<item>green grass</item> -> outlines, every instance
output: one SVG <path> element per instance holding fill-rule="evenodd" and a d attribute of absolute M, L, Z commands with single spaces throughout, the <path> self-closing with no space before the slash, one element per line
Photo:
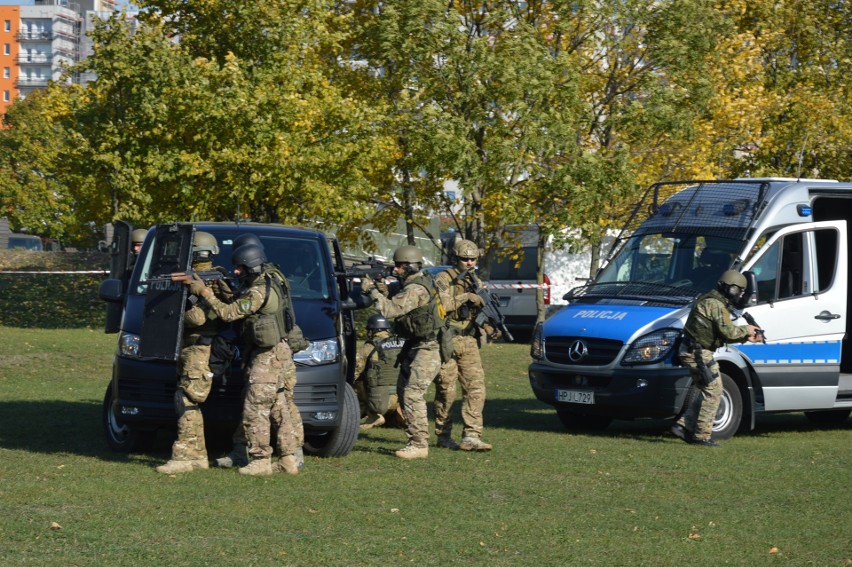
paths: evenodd
<path fill-rule="evenodd" d="M 150 454 L 123 456 L 107 451 L 100 428 L 101 399 L 109 377 L 116 337 L 89 330 L 41 330 L 0 327 L 0 565 L 449 565 L 646 565 L 650 566 L 735 565 L 849 565 L 852 560 L 850 484 L 850 426 L 818 430 L 798 414 L 761 417 L 756 434 L 736 437 L 717 449 L 688 446 L 665 433 L 665 422 L 618 422 L 600 435 L 572 435 L 563 431 L 552 410 L 533 399 L 526 376 L 527 346 L 493 345 L 483 349 L 488 385 L 485 439 L 496 446 L 491 453 L 473 454 L 432 449 L 428 461 L 403 462 L 390 454 L 405 442 L 402 429 L 381 429 L 363 434 L 351 455 L 340 459 L 308 458 L 305 472 L 297 477 L 246 478 L 231 470 L 212 470 L 165 478 L 152 470 L 168 458 L 169 439 L 165 436 Z"/>

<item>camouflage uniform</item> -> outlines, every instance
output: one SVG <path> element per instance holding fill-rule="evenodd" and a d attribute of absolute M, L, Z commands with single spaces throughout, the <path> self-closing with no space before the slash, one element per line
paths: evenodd
<path fill-rule="evenodd" d="M 397 357 L 402 347 L 402 341 L 385 330 L 370 331 L 368 340 L 356 351 L 355 378 L 355 388 L 358 395 L 362 418 L 367 418 L 368 422 L 361 427 L 368 428 L 376 424 L 380 425 L 384 423 L 386 413 L 396 413 L 398 409 L 398 397 L 396 393 L 396 386 L 398 379 L 398 372 L 394 366 Z M 381 354 L 376 346 L 381 346 Z"/>
<path fill-rule="evenodd" d="M 719 291 L 714 289 L 698 298 L 684 326 L 685 336 L 679 352 L 681 360 L 689 370 L 693 379 L 686 409 L 676 423 L 696 442 L 710 442 L 713 424 L 720 402 L 723 386 L 718 364 L 713 357 L 713 352 L 725 344 L 749 341 L 750 333 L 748 325 L 737 326 L 732 323 L 729 311 L 729 300 Z M 707 384 L 696 360 L 696 350 L 696 346 L 704 363 L 711 371 L 714 378 Z"/>
<path fill-rule="evenodd" d="M 449 437 L 452 429 L 451 408 L 454 401 L 457 381 L 461 384 L 463 397 L 462 402 L 462 417 L 464 425 L 463 440 L 480 439 L 483 431 L 483 412 L 486 394 L 485 385 L 485 377 L 479 350 L 478 334 L 479 330 L 474 321 L 479 310 L 471 301 L 471 293 L 467 290 L 481 286 L 481 282 L 471 270 L 467 271 L 463 278 L 458 278 L 460 272 L 456 267 L 436 275 L 436 283 L 448 315 L 450 327 L 453 333 L 453 353 L 451 359 L 442 364 L 439 378 L 436 383 L 435 410 L 435 429 L 440 441 L 442 436 Z"/>
<path fill-rule="evenodd" d="M 299 449 L 303 438 L 301 418 L 293 400 L 293 391 L 296 381 L 296 371 L 291 349 L 283 338 L 272 347 L 260 347 L 249 337 L 245 337 L 246 383 L 241 427 L 251 460 L 268 461 L 274 450 L 270 444 L 272 425 L 278 427 L 277 444 L 282 457 L 292 457 Z M 261 272 L 233 303 L 226 304 L 213 297 L 206 297 L 205 301 L 220 318 L 228 322 L 245 319 L 263 314 L 271 314 L 281 309 L 282 300 L 275 286 L 267 287 L 267 278 L 272 277 L 265 267 Z M 239 427 L 235 439 L 240 437 Z"/>
<path fill-rule="evenodd" d="M 212 341 L 224 326 L 224 322 L 211 310 L 196 301 L 184 312 L 184 329 L 178 363 L 178 385 L 175 395 L 175 406 L 178 412 L 177 437 L 172 447 L 172 455 L 170 461 L 156 470 L 167 474 L 192 470 L 184 465 L 195 462 L 195 468 L 206 468 L 207 455 L 204 431 L 204 423 L 200 405 L 205 402 L 211 390 L 213 375 L 209 366 Z M 213 269 L 211 261 L 192 264 L 193 271 L 207 271 Z M 223 284 L 217 282 L 213 292 L 220 297 L 225 297 L 229 290 L 225 289 Z"/>
<path fill-rule="evenodd" d="M 406 337 L 397 391 L 403 410 L 409 447 L 420 449 L 428 449 L 429 431 L 425 395 L 430 385 L 436 378 L 440 370 L 441 361 L 439 345 L 434 334 L 427 336 Z M 427 286 L 432 283 L 425 280 L 430 276 L 420 272 L 406 277 L 401 292 L 389 299 L 383 296 L 374 288 L 370 290 L 370 297 L 376 301 L 376 309 L 385 317 L 399 320 L 429 308 L 434 300 Z M 399 457 L 407 448 L 396 452 Z"/>

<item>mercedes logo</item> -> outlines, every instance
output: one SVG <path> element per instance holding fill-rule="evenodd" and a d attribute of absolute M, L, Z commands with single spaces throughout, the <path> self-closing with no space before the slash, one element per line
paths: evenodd
<path fill-rule="evenodd" d="M 588 353 L 588 348 L 584 341 L 580 340 L 575 340 L 571 345 L 568 352 L 568 355 L 571 361 L 577 363 L 581 361 L 587 357 Z"/>

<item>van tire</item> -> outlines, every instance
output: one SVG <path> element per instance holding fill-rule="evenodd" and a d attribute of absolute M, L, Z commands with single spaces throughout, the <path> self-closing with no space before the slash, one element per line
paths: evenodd
<path fill-rule="evenodd" d="M 104 397 L 102 411 L 102 420 L 107 444 L 110 450 L 119 453 L 142 452 L 151 448 L 156 436 L 156 431 L 140 430 L 120 421 L 116 416 L 113 407 L 112 383 L 107 386 Z"/>
<path fill-rule="evenodd" d="M 739 388 L 736 382 L 722 371 L 721 376 L 723 383 L 723 391 L 713 426 L 712 438 L 715 440 L 722 440 L 731 438 L 739 429 L 743 416 L 743 409 L 742 396 Z"/>
<path fill-rule="evenodd" d="M 587 415 L 579 414 L 567 409 L 560 408 L 556 408 L 557 416 L 564 427 L 570 431 L 601 431 L 607 428 L 611 423 L 613 419 L 607 416 Z"/>
<path fill-rule="evenodd" d="M 304 446 L 304 452 L 310 455 L 322 457 L 341 457 L 347 455 L 355 445 L 360 429 L 360 408 L 357 397 L 351 385 L 346 383 L 344 388 L 340 420 L 337 428 L 331 431 L 314 434 L 306 435 Z"/>

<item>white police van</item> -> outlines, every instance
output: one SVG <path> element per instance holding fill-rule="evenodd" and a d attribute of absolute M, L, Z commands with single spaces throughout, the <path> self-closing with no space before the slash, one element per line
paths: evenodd
<path fill-rule="evenodd" d="M 745 272 L 749 282 L 747 311 L 765 331 L 766 343 L 728 345 L 716 351 L 725 389 L 714 425 L 714 438 L 723 439 L 754 428 L 757 413 L 803 411 L 816 423 L 842 423 L 852 411 L 852 351 L 849 347 L 847 305 L 850 300 L 847 222 L 852 216 L 852 183 L 823 180 L 769 178 L 661 183 L 650 187 L 592 282 L 565 294 L 568 305 L 536 329 L 531 346 L 530 384 L 538 399 L 554 406 L 562 423 L 568 428 L 597 429 L 606 427 L 613 419 L 674 418 L 683 407 L 691 379 L 676 357 L 685 319 L 696 297 L 714 287 L 722 271 L 731 268 Z"/>

